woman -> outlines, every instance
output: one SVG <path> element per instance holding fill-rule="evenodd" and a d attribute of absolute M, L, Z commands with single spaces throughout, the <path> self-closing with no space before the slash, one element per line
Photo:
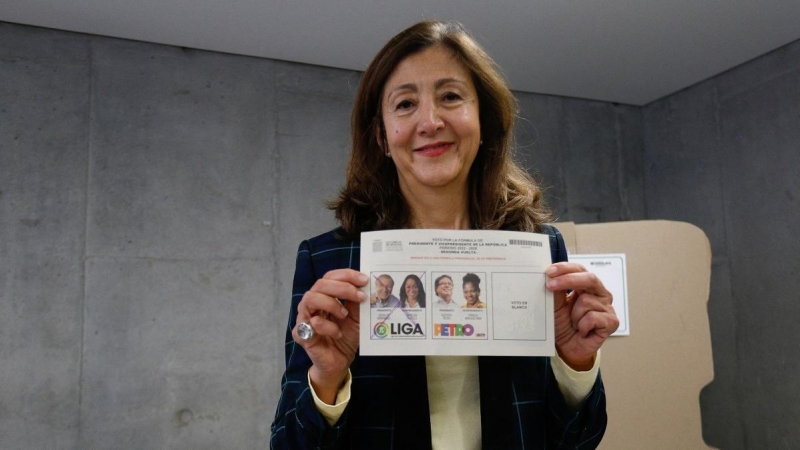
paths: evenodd
<path fill-rule="evenodd" d="M 417 275 L 411 274 L 406 277 L 403 282 L 400 294 L 400 297 L 402 308 L 425 308 L 425 291 L 421 280 Z"/>
<path fill-rule="evenodd" d="M 468 273 L 462 279 L 463 283 L 462 285 L 464 297 L 466 302 L 461 308 L 485 308 L 486 304 L 480 301 L 480 279 L 475 273 Z"/>
<path fill-rule="evenodd" d="M 619 324 L 611 307 L 611 297 L 601 283 L 580 265 L 566 262 L 566 251 L 559 232 L 542 224 L 548 217 L 539 190 L 530 177 L 510 159 L 510 145 L 516 105 L 513 97 L 492 61 L 458 23 L 421 22 L 395 36 L 376 55 L 361 79 L 351 120 L 352 146 L 345 186 L 332 206 L 342 228 L 302 242 L 298 253 L 286 347 L 286 369 L 270 442 L 273 448 L 398 448 L 590 448 L 598 444 L 606 425 L 605 399 L 597 368 L 597 350 Z M 366 298 L 361 289 L 369 280 L 359 270 L 359 236 L 362 231 L 396 228 L 502 229 L 549 233 L 554 264 L 547 268 L 547 288 L 554 292 L 557 358 L 498 357 L 368 357 L 358 355 L 359 305 Z M 422 412 L 429 411 L 431 420 L 419 420 Z"/>

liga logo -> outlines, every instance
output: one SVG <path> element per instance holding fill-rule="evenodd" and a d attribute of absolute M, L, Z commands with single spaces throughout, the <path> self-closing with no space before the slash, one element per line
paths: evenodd
<path fill-rule="evenodd" d="M 379 338 L 384 338 L 388 336 L 389 332 L 389 325 L 384 322 L 379 322 L 375 324 L 373 331 L 374 335 L 378 337 Z"/>
<path fill-rule="evenodd" d="M 382 339 L 388 337 L 389 335 L 402 337 L 403 336 L 424 335 L 421 326 L 418 324 L 404 323 L 395 323 L 389 324 L 385 322 L 379 322 L 374 325 L 373 334 L 377 337 Z"/>

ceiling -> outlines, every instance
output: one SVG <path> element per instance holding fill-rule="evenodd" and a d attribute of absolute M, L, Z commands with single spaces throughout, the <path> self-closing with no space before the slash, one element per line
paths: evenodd
<path fill-rule="evenodd" d="M 0 20 L 4 21 L 123 38 L 357 70 L 363 70 L 380 47 L 395 33 L 422 19 L 460 20 L 503 68 L 514 90 L 640 105 L 645 104 L 710 77 L 800 38 L 800 0 L 499 0 L 492 2 L 477 0 L 412 0 L 385 2 L 370 0 L 50 0 L 1 0 Z"/>

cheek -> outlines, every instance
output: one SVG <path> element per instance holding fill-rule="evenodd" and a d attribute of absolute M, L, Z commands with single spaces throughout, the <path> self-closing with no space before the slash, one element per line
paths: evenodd
<path fill-rule="evenodd" d="M 392 122 L 387 121 L 386 125 L 387 134 L 386 138 L 389 144 L 395 146 L 404 146 L 413 135 L 413 129 L 410 125 L 400 122 L 390 121 Z"/>

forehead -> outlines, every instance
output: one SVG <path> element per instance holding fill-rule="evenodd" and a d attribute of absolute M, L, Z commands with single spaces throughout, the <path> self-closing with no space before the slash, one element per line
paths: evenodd
<path fill-rule="evenodd" d="M 383 283 L 389 284 L 393 284 L 393 280 L 389 277 L 385 276 L 379 276 L 376 280 L 376 282 L 379 281 Z"/>
<path fill-rule="evenodd" d="M 387 80 L 383 91 L 384 97 L 397 87 L 409 84 L 419 86 L 433 85 L 437 80 L 452 78 L 465 82 L 470 88 L 474 89 L 470 73 L 466 66 L 458 60 L 450 50 L 441 46 L 434 46 L 408 56 L 397 65 Z"/>

